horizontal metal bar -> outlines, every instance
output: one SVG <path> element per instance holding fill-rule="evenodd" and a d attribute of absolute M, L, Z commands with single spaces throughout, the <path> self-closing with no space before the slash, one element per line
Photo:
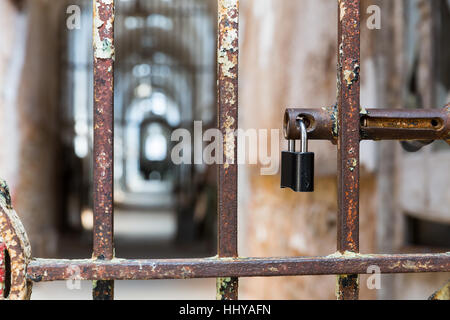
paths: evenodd
<path fill-rule="evenodd" d="M 410 110 L 388 109 L 367 109 L 361 108 L 360 112 L 361 130 L 361 140 L 443 140 L 450 141 L 450 106 L 440 109 L 424 109 Z M 297 122 L 298 117 L 303 117 L 308 125 L 308 138 L 314 140 L 328 140 L 336 143 L 338 135 L 337 116 L 337 111 L 336 107 L 327 107 L 318 109 L 287 109 L 285 113 L 284 122 L 284 126 L 285 138 L 289 140 L 299 140 L 301 135 Z"/>
<path fill-rule="evenodd" d="M 349 253 L 342 254 L 337 253 L 329 256 L 319 257 L 271 258 L 212 258 L 173 260 L 126 260 L 122 259 L 104 260 L 66 260 L 36 259 L 30 262 L 27 268 L 27 275 L 28 279 L 35 282 L 74 279 L 74 269 L 79 270 L 79 274 L 75 279 L 84 280 L 140 280 L 163 279 L 178 279 L 230 277 L 266 277 L 312 275 L 367 274 L 369 266 L 379 266 L 381 273 L 407 273 L 450 272 L 450 253 L 437 254 L 373 255 Z"/>

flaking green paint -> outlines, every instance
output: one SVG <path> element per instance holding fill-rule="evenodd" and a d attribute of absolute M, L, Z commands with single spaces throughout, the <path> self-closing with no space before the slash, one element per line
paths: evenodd
<path fill-rule="evenodd" d="M 225 278 L 217 278 L 217 288 L 216 299 L 219 300 L 224 300 L 227 295 L 227 293 L 232 293 L 234 290 L 234 282 L 232 278 L 231 277 L 227 277 Z"/>

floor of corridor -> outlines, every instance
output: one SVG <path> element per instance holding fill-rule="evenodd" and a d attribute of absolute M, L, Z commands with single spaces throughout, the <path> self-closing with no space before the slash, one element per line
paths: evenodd
<path fill-rule="evenodd" d="M 117 210 L 115 214 L 115 236 L 116 256 L 120 258 L 173 258 L 206 257 L 212 248 L 204 243 L 198 243 L 182 245 L 176 244 L 173 240 L 175 229 L 175 216 L 169 212 L 163 212 L 148 214 L 140 212 L 125 212 Z M 215 299 L 215 279 L 195 279 L 191 280 L 162 280 L 140 281 L 115 281 L 115 298 L 119 300 L 209 300 Z M 92 284 L 89 280 L 76 283 L 61 281 L 47 283 L 37 283 L 33 285 L 32 299 L 43 300 L 68 300 L 91 299 L 92 295 Z M 58 258 L 85 258 L 91 256 L 92 240 L 91 233 L 87 232 L 83 237 L 66 235 L 62 236 L 58 244 L 59 249 Z"/>

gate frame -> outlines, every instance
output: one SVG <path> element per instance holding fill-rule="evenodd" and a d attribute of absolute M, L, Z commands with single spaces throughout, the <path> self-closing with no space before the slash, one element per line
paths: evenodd
<path fill-rule="evenodd" d="M 430 254 L 359 254 L 359 162 L 360 141 L 366 138 L 360 118 L 368 112 L 360 109 L 360 0 L 338 0 L 338 86 L 337 107 L 329 110 L 329 119 L 308 131 L 318 130 L 311 135 L 311 139 L 324 139 L 337 142 L 338 158 L 338 229 L 337 238 L 338 252 L 328 256 L 314 257 L 264 258 L 240 258 L 237 251 L 237 138 L 232 134 L 238 126 L 238 104 L 239 0 L 218 0 L 218 125 L 224 136 L 225 163 L 218 168 L 218 257 L 195 259 L 117 259 L 114 254 L 113 210 L 114 90 L 114 0 L 93 0 L 94 62 L 94 203 L 93 258 L 83 260 L 43 259 L 36 258 L 29 260 L 30 253 L 26 235 L 14 219 L 15 212 L 6 201 L 0 201 L 0 230 L 9 253 L 17 253 L 21 260 L 17 262 L 11 257 L 12 279 L 11 295 L 7 298 L 18 299 L 28 299 L 32 282 L 63 280 L 73 279 L 73 267 L 80 271 L 77 280 L 93 280 L 93 298 L 99 300 L 114 299 L 114 280 L 186 279 L 197 278 L 217 278 L 217 299 L 227 300 L 238 299 L 238 277 L 300 276 L 305 275 L 337 275 L 338 289 L 336 293 L 338 299 L 357 299 L 359 291 L 359 274 L 366 274 L 370 265 L 378 265 L 383 273 L 450 272 L 450 253 Z M 384 109 L 384 125 L 369 131 L 371 139 L 417 139 L 421 137 L 417 127 L 398 127 L 386 120 L 396 116 L 407 120 L 408 116 Z M 438 115 L 442 122 L 439 128 L 430 129 L 434 134 L 435 139 L 448 139 L 450 104 Z M 289 109 L 288 113 L 296 119 L 298 114 L 307 112 L 318 121 L 323 114 L 320 110 Z M 436 119 L 436 113 L 426 112 L 420 116 L 427 120 Z M 9 199 L 8 188 L 2 188 L 1 199 Z M 418 114 L 410 111 L 409 118 L 416 119 Z"/>

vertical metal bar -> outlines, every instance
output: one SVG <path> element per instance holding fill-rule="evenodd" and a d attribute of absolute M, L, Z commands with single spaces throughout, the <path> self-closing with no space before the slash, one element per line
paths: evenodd
<path fill-rule="evenodd" d="M 94 202 L 93 259 L 109 260 L 114 258 L 113 228 L 113 183 L 114 113 L 114 0 L 93 0 L 93 36 L 94 58 Z M 100 280 L 93 283 L 93 298 L 97 300 L 113 300 L 114 282 Z"/>
<path fill-rule="evenodd" d="M 218 257 L 237 257 L 237 179 L 238 175 L 237 158 L 237 139 L 234 134 L 238 126 L 238 55 L 239 51 L 238 38 L 239 0 L 218 0 L 218 83 L 219 127 L 224 137 L 224 164 L 219 165 L 218 184 Z M 236 300 L 238 296 L 238 278 L 218 278 L 217 283 L 217 299 L 226 300 Z"/>
<path fill-rule="evenodd" d="M 360 83 L 359 79 L 360 65 L 360 0 L 338 0 L 338 77 L 337 81 L 338 89 L 338 128 L 339 132 L 338 145 L 338 233 L 337 237 L 338 249 L 341 253 L 359 251 L 359 180 L 360 124 Z M 337 280 L 337 299 L 357 299 L 359 294 L 358 275 L 340 275 Z"/>

